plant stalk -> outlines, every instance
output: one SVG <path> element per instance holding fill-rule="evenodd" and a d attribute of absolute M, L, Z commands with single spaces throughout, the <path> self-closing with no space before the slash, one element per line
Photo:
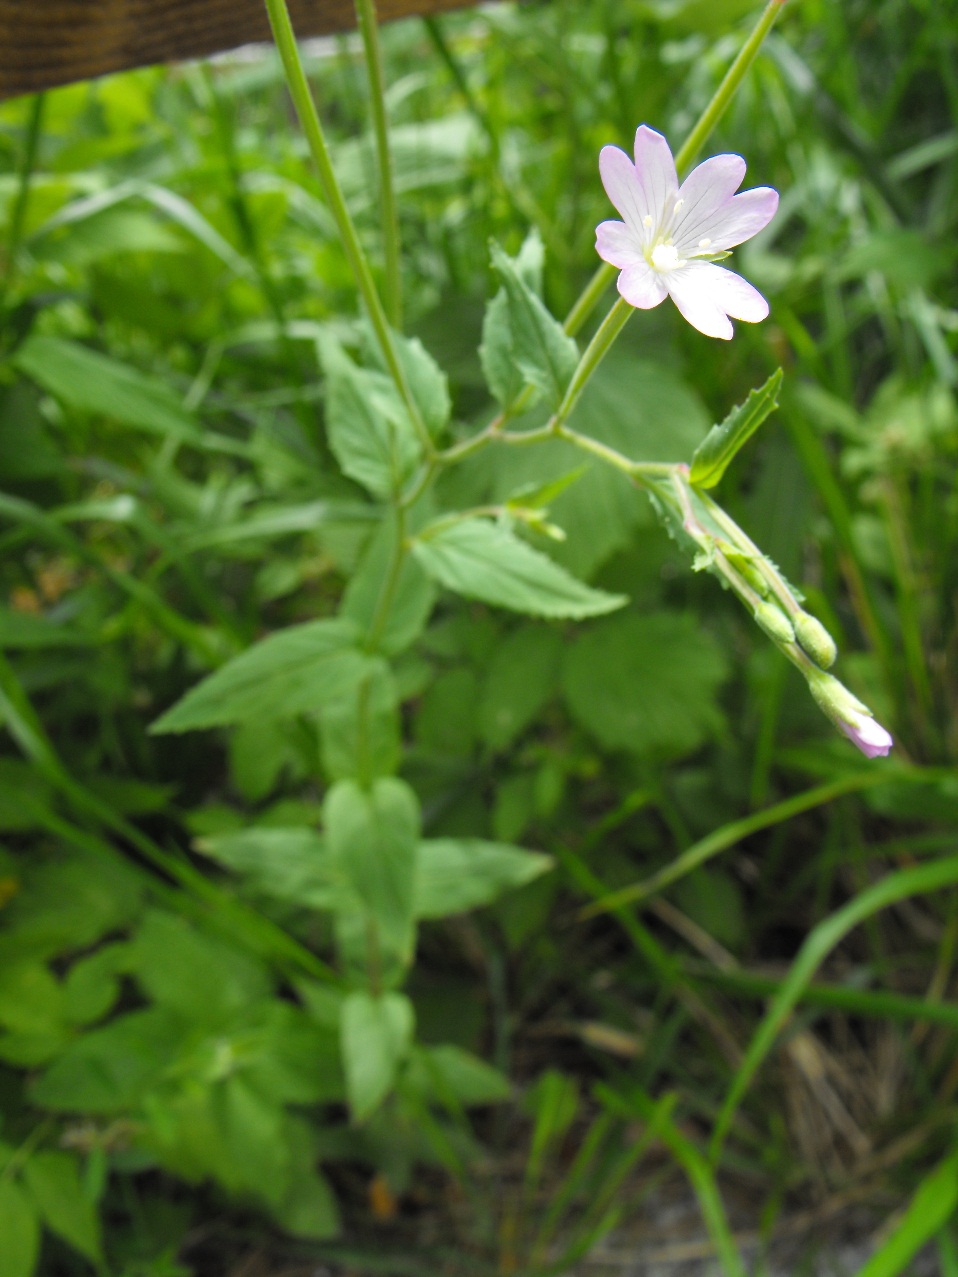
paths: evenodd
<path fill-rule="evenodd" d="M 356 0 L 355 6 L 365 54 L 378 168 L 385 270 L 384 309 L 391 325 L 398 330 L 402 328 L 401 259 L 401 244 L 394 186 L 394 172 L 389 137 L 385 98 L 385 79 L 375 0 Z"/>
<path fill-rule="evenodd" d="M 411 392 L 399 358 L 394 338 L 368 262 L 334 170 L 320 119 L 308 84 L 285 0 L 265 0 L 265 5 L 283 66 L 287 84 L 345 250 L 389 372 L 400 394 L 426 455 L 431 456 L 435 451 L 433 442 Z"/>

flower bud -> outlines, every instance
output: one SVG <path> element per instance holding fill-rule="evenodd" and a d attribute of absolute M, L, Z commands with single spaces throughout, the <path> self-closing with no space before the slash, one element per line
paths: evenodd
<path fill-rule="evenodd" d="M 893 744 L 893 738 L 874 718 L 870 711 L 837 679 L 820 671 L 813 671 L 808 679 L 810 691 L 828 718 L 869 758 L 887 755 Z"/>
<path fill-rule="evenodd" d="M 807 613 L 799 612 L 793 619 L 794 630 L 800 644 L 806 653 L 823 669 L 829 668 L 834 662 L 837 656 L 837 648 L 833 639 L 821 622 Z"/>
<path fill-rule="evenodd" d="M 794 643 L 795 635 L 792 625 L 786 616 L 773 603 L 763 602 L 757 605 L 754 610 L 754 617 L 759 626 L 777 643 L 786 644 Z"/>

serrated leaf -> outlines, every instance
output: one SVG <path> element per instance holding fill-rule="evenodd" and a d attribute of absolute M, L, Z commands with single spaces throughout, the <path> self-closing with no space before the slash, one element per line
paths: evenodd
<path fill-rule="evenodd" d="M 372 495 L 383 498 L 398 492 L 421 458 L 421 447 L 410 419 L 389 377 L 383 373 L 357 367 L 333 339 L 325 337 L 320 346 L 326 381 L 326 420 L 329 444 L 344 473 L 367 489 Z"/>
<path fill-rule="evenodd" d="M 500 289 L 487 304 L 482 327 L 482 340 L 479 350 L 480 360 L 487 383 L 494 396 L 504 407 L 512 403 L 523 389 L 524 378 L 513 356 L 514 344 L 510 321 L 508 298 L 504 288 Z M 544 248 L 537 231 L 532 229 L 514 261 L 517 272 L 536 296 L 541 294 Z"/>
<path fill-rule="evenodd" d="M 690 473 L 690 482 L 699 487 L 710 488 L 718 484 L 734 457 L 763 422 L 778 407 L 777 398 L 784 374 L 779 367 L 762 387 L 750 391 L 745 403 L 734 407 L 720 424 L 714 425 L 693 455 Z"/>
<path fill-rule="evenodd" d="M 428 574 L 447 588 L 465 596 L 517 611 L 545 617 L 587 617 L 612 611 L 626 603 L 625 597 L 593 589 L 575 578 L 546 556 L 528 545 L 503 526 L 478 518 L 469 518 L 451 523 L 438 523 L 427 529 L 412 543 L 413 552 Z"/>
<path fill-rule="evenodd" d="M 531 384 L 543 392 L 552 407 L 558 407 L 578 363 L 579 353 L 575 340 L 567 334 L 529 285 L 523 273 L 498 245 L 493 243 L 491 247 L 492 261 L 504 288 L 488 307 L 481 357 L 492 391 L 505 407 L 515 396 L 516 379 L 509 370 L 511 364 L 520 371 L 523 384 Z"/>
<path fill-rule="evenodd" d="M 549 856 L 500 843 L 474 839 L 433 839 L 420 842 L 416 860 L 415 911 L 419 918 L 439 918 L 489 904 L 505 892 L 523 885 L 551 869 L 553 862 Z"/>
<path fill-rule="evenodd" d="M 626 750 L 633 753 L 679 757 L 697 747 L 722 721 L 715 697 L 728 669 L 725 655 L 699 621 L 690 615 L 661 611 L 647 615 L 629 614 L 607 620 L 580 636 L 564 655 L 563 690 L 572 716 L 606 748 Z"/>
<path fill-rule="evenodd" d="M 433 438 L 438 438 L 449 420 L 452 408 L 447 377 L 419 339 L 395 334 L 396 348 L 410 391 L 428 431 Z"/>
<path fill-rule="evenodd" d="M 419 839 L 420 817 L 418 800 L 409 785 L 395 778 L 380 778 L 367 789 L 353 780 L 340 780 L 329 790 L 324 803 L 324 822 L 331 865 L 342 881 L 347 882 L 363 905 L 380 951 L 407 962 L 411 956 L 415 937 L 414 904 L 417 847 Z"/>
<path fill-rule="evenodd" d="M 102 1263 L 99 1222 L 95 1209 L 84 1191 L 75 1157 L 66 1152 L 37 1152 L 24 1165 L 24 1181 L 46 1226 L 94 1263 Z"/>
<path fill-rule="evenodd" d="M 364 992 L 353 992 L 344 1001 L 341 1014 L 341 1042 L 348 1097 L 353 1116 L 359 1122 L 369 1117 L 381 1103 L 392 1087 L 399 1067 L 411 1044 L 414 1027 L 413 1006 L 405 995 L 393 992 L 374 997 Z"/>
<path fill-rule="evenodd" d="M 10 1179 L 4 1178 L 0 1180 L 0 1277 L 32 1277 L 38 1255 L 40 1235 L 39 1221 L 34 1206 L 21 1188 Z"/>
<path fill-rule="evenodd" d="M 256 720 L 271 720 L 314 711 L 347 693 L 376 668 L 377 662 L 357 648 L 358 630 L 351 622 L 340 620 L 321 620 L 294 626 L 261 640 L 196 686 L 150 727 L 153 733 L 179 732 Z"/>

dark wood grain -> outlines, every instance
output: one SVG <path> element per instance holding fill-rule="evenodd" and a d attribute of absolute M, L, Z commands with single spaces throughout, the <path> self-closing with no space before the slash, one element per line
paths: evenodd
<path fill-rule="evenodd" d="M 0 99 L 31 92 L 134 67 L 205 56 L 250 42 L 271 38 L 262 0 L 0 0 Z M 298 34 L 308 36 L 347 30 L 355 26 L 354 0 L 290 0 L 291 14 Z M 381 21 L 459 7 L 466 0 L 380 0 L 377 7 Z"/>

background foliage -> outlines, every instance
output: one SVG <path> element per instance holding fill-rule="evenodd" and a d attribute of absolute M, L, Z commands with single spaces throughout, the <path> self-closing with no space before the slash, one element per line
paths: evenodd
<path fill-rule="evenodd" d="M 2 543 L 0 852 L 0 1273 L 220 1273 L 263 1238 L 279 1261 L 328 1255 L 392 1271 L 560 1271 L 688 1177 L 724 1271 L 743 1272 L 734 1229 L 747 1231 L 749 1264 L 799 1217 L 813 1229 L 861 1201 L 892 1217 L 867 1274 L 900 1272 L 932 1236 L 943 1272 L 955 1272 L 955 900 L 954 648 L 958 142 L 957 22 L 952 4 L 795 0 L 706 149 L 744 153 L 751 185 L 774 184 L 783 201 L 770 230 L 740 250 L 741 268 L 771 299 L 771 319 L 710 343 L 665 306 L 632 322 L 581 399 L 574 425 L 643 459 L 683 461 L 731 405 L 784 364 L 781 408 L 723 479 L 722 498 L 839 638 L 849 681 L 896 734 L 894 761 L 867 765 L 824 722 L 797 677 L 713 579 L 695 575 L 630 484 L 562 444 L 483 452 L 443 477 L 433 510 L 491 503 L 582 469 L 546 497 L 564 542 L 529 541 L 590 585 L 581 614 L 598 613 L 593 590 L 629 597 L 628 607 L 584 621 L 527 619 L 490 604 L 476 576 L 440 592 L 413 560 L 377 660 L 343 652 L 342 627 L 370 625 L 393 531 L 372 502 L 385 453 L 357 462 L 342 434 L 384 388 L 357 315 L 353 287 L 271 53 L 113 78 L 0 108 L 0 207 L 4 248 L 0 445 Z M 564 315 L 594 268 L 594 225 L 609 214 L 595 156 L 645 120 L 678 142 L 704 107 L 755 14 L 742 0 L 618 0 L 581 6 L 560 1 L 400 24 L 384 32 L 408 327 L 447 375 L 454 436 L 466 438 L 493 415 L 479 356 L 492 236 L 520 260 L 553 314 Z M 350 208 L 378 262 L 379 206 L 364 73 L 355 41 L 313 47 L 310 72 Z M 341 920 L 365 911 L 387 924 L 375 989 L 349 979 L 365 938 Z M 360 855 L 370 846 L 416 870 L 381 880 Z M 372 729 L 361 741 L 344 690 L 362 686 Z M 421 363 L 438 417 L 445 384 Z"/>

